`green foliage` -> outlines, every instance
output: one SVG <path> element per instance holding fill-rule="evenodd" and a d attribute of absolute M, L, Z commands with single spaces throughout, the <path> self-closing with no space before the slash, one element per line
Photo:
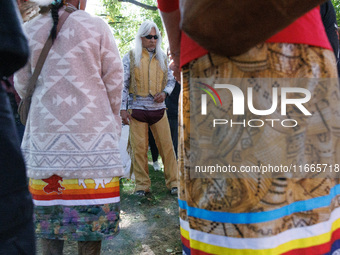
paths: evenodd
<path fill-rule="evenodd" d="M 142 22 L 146 20 L 150 20 L 156 23 L 161 32 L 163 37 L 165 34 L 163 30 L 161 18 L 159 14 L 158 10 L 150 10 L 136 5 L 130 2 L 126 2 L 123 0 L 101 0 L 104 7 L 107 12 L 101 15 L 106 17 L 109 24 L 113 29 L 115 38 L 118 44 L 119 50 L 122 56 L 134 47 L 133 42 L 136 34 Z M 157 7 L 157 0 L 139 0 L 135 2 L 139 2 L 148 6 Z M 164 39 L 163 42 L 164 45 Z"/>
<path fill-rule="evenodd" d="M 336 12 L 337 20 L 338 25 L 340 25 L 340 0 L 332 0 L 332 2 Z"/>

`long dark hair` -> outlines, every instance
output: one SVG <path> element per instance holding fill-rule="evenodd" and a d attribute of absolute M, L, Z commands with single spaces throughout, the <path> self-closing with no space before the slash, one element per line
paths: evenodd
<path fill-rule="evenodd" d="M 53 25 L 50 33 L 52 37 L 52 38 L 53 43 L 56 38 L 57 31 L 57 27 L 59 19 L 58 11 L 64 4 L 64 2 L 62 1 L 55 1 L 51 6 L 51 12 L 53 21 Z"/>

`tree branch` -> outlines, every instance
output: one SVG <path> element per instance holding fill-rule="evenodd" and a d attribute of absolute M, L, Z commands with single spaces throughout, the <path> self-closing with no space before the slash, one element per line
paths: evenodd
<path fill-rule="evenodd" d="M 157 11 L 157 7 L 156 6 L 152 6 L 145 4 L 139 2 L 135 0 L 117 0 L 120 2 L 128 2 L 134 4 L 143 8 L 146 9 L 154 11 Z"/>
<path fill-rule="evenodd" d="M 123 46 L 127 45 L 129 43 L 135 39 L 136 38 L 133 38 L 129 40 L 125 43 L 124 44 Z"/>

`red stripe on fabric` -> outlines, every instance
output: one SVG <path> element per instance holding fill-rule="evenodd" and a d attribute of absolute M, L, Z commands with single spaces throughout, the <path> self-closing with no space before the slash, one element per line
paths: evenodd
<path fill-rule="evenodd" d="M 184 246 L 186 246 L 189 250 L 190 248 L 190 241 L 181 235 L 181 240 Z"/>
<path fill-rule="evenodd" d="M 205 251 L 198 250 L 191 248 L 190 247 L 191 255 L 212 255 L 214 254 L 203 252 Z"/>
<path fill-rule="evenodd" d="M 158 0 L 158 7 L 160 11 L 165 12 L 172 12 L 178 9 L 179 9 L 179 1 L 177 0 Z"/>
<path fill-rule="evenodd" d="M 340 240 L 340 229 L 338 229 L 332 233 L 332 237 L 330 241 L 326 243 L 319 245 L 303 248 L 292 250 L 282 254 L 280 255 L 314 255 L 325 254 L 331 251 L 331 249 L 332 245 L 335 241 Z M 190 247 L 190 241 L 181 235 L 181 240 L 184 246 L 185 246 L 189 249 L 190 249 L 192 255 L 212 255 L 210 254 L 200 250 L 194 249 Z"/>
<path fill-rule="evenodd" d="M 332 245 L 335 241 L 340 239 L 340 229 L 338 229 L 332 233 L 332 237 L 330 241 L 326 243 L 319 245 L 303 248 L 292 250 L 282 254 L 283 255 L 300 255 L 304 254 L 309 255 L 314 255 L 325 254 L 329 252 L 330 252 Z"/>
<path fill-rule="evenodd" d="M 46 201 L 59 199 L 66 200 L 73 200 L 92 199 L 99 199 L 110 198 L 119 197 L 121 193 L 117 192 L 113 192 L 111 193 L 92 194 L 76 195 L 66 195 L 62 194 L 58 195 L 59 194 L 51 195 L 43 195 L 45 196 L 40 195 L 36 195 L 32 194 L 33 199 L 37 200 L 41 200 Z"/>
<path fill-rule="evenodd" d="M 61 190 L 61 192 L 63 195 L 67 195 L 86 194 L 102 194 L 106 193 L 110 194 L 114 192 L 118 192 L 119 190 L 119 186 L 115 186 L 117 187 L 107 188 L 100 188 L 96 190 L 92 189 L 69 189 Z M 43 190 L 41 190 L 35 189 L 30 186 L 29 185 L 29 190 L 32 194 L 39 195 L 44 195 L 49 196 L 49 194 L 50 194 L 57 191 L 49 192 L 47 192 Z"/>
<path fill-rule="evenodd" d="M 190 247 L 190 241 L 181 235 L 181 238 L 182 244 L 190 250 L 190 254 L 193 255 L 213 255 L 209 253 L 207 253 L 205 252 L 200 250 L 194 249 Z"/>

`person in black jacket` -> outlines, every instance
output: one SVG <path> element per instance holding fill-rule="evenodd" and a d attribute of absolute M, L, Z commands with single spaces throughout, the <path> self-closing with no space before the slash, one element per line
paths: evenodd
<path fill-rule="evenodd" d="M 28 189 L 25 165 L 21 151 L 18 137 L 9 100 L 5 91 L 1 83 L 0 88 L 0 178 L 1 182 L 0 189 L 0 254 L 13 255 L 24 254 L 28 255 L 35 254 L 35 243 L 33 223 L 33 203 Z M 27 41 L 22 31 L 17 4 L 14 0 L 0 0 L 0 60 L 0 77 L 4 82 L 8 84 L 7 78 L 20 68 L 26 63 L 29 53 Z"/>
<path fill-rule="evenodd" d="M 339 76 L 340 78 L 340 68 L 339 53 L 340 55 L 339 46 L 339 37 L 337 19 L 335 10 L 331 0 L 328 0 L 320 6 L 320 12 L 323 24 L 325 28 L 327 36 L 333 49 L 336 58 L 337 68 Z"/>

